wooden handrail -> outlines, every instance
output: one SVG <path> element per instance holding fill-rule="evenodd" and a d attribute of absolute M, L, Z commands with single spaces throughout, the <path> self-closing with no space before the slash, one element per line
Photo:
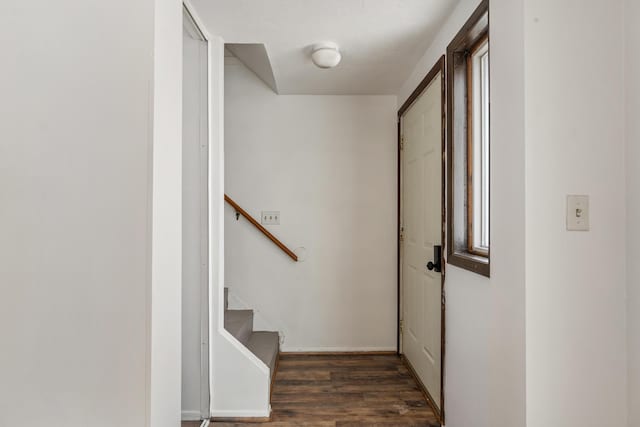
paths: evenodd
<path fill-rule="evenodd" d="M 267 230 L 263 226 L 244 210 L 233 200 L 229 196 L 225 194 L 224 197 L 225 201 L 231 205 L 236 211 L 244 217 L 251 223 L 269 239 L 275 244 L 291 258 L 297 263 L 298 259 L 297 255 L 286 246 L 278 239 Z"/>

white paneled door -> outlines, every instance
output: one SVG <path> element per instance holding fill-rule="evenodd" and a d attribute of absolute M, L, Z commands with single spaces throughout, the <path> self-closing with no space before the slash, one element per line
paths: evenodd
<path fill-rule="evenodd" d="M 402 351 L 440 411 L 441 397 L 442 353 L 441 349 L 442 317 L 442 273 L 433 252 L 442 247 L 442 206 L 443 88 L 442 70 L 435 75 L 422 92 L 401 116 L 401 267 L 401 294 L 402 318 L 401 327 Z"/>

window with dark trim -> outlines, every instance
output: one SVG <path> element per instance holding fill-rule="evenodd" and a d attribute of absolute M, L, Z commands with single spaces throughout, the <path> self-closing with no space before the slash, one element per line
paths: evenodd
<path fill-rule="evenodd" d="M 490 274 L 490 226 L 489 185 L 490 175 L 489 56 L 489 29 L 488 0 L 483 0 L 447 48 L 447 249 L 447 263 L 487 276 Z"/>

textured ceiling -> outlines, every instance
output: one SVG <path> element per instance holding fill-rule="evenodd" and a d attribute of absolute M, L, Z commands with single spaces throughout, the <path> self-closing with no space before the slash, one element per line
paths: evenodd
<path fill-rule="evenodd" d="M 194 7 L 210 33 L 221 36 L 227 43 L 264 43 L 280 94 L 395 94 L 429 45 L 442 22 L 457 4 L 458 0 L 191 0 Z M 315 67 L 310 60 L 311 44 L 325 40 L 333 41 L 340 45 L 343 58 L 339 66 L 334 69 L 322 70 Z"/>

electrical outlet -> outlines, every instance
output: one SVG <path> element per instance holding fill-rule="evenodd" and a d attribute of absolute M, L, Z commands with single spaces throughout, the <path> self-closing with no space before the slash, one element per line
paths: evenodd
<path fill-rule="evenodd" d="M 266 225 L 279 225 L 280 223 L 280 212 L 278 211 L 262 211 L 261 214 L 261 224 Z"/>

